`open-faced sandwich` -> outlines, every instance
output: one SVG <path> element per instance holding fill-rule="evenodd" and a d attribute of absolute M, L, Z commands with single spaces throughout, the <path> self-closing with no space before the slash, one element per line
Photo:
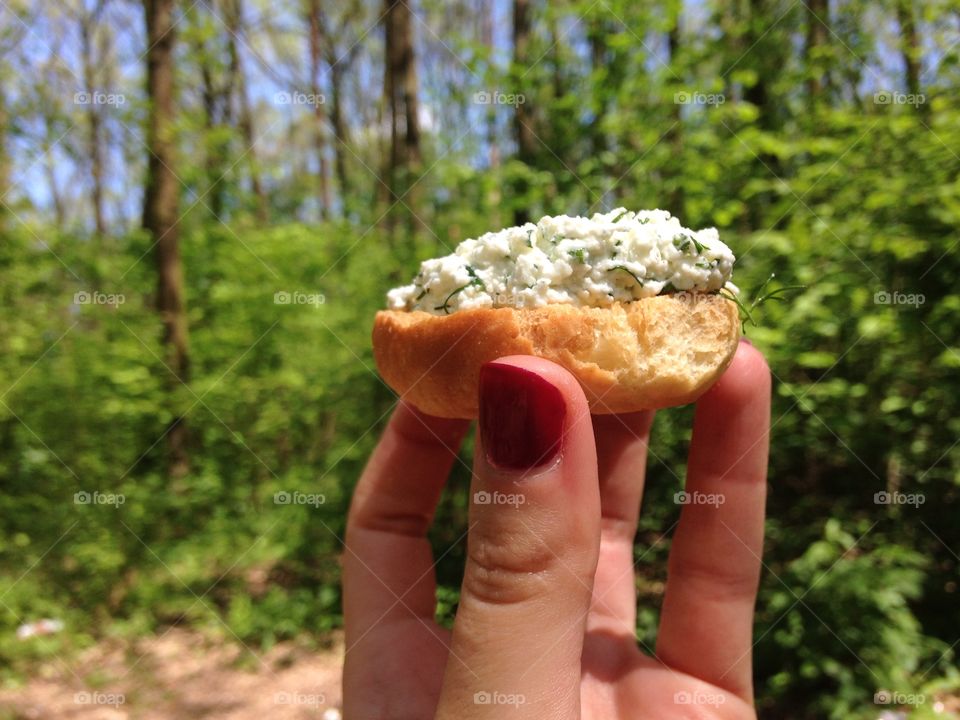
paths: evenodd
<path fill-rule="evenodd" d="M 424 261 L 412 283 L 388 292 L 388 309 L 377 313 L 373 331 L 374 355 L 382 377 L 400 395 L 426 413 L 444 417 L 470 418 L 478 416 L 478 375 L 482 364 L 508 354 L 539 355 L 563 366 L 578 378 L 594 413 L 619 413 L 679 405 L 693 401 L 719 377 L 734 355 L 741 330 L 737 305 L 719 292 L 737 293 L 730 281 L 735 257 L 713 228 L 694 231 L 683 227 L 678 220 L 662 210 L 633 212 L 621 209 L 591 217 L 554 216 L 461 242 L 449 256 Z"/>

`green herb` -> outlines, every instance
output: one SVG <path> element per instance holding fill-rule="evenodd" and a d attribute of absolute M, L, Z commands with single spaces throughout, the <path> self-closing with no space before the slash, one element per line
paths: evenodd
<path fill-rule="evenodd" d="M 477 286 L 485 288 L 483 281 L 477 276 L 475 271 L 472 266 L 467 265 L 466 267 L 468 274 L 471 278 L 469 282 L 455 289 L 449 294 L 441 305 L 434 307 L 434 310 L 443 310 L 446 314 L 450 314 L 449 304 L 452 298 L 470 286 Z"/>
<path fill-rule="evenodd" d="M 650 222 L 650 218 L 643 218 L 639 220 L 639 224 L 644 225 L 649 223 Z"/>
<path fill-rule="evenodd" d="M 612 272 L 616 270 L 621 270 L 625 272 L 630 275 L 637 284 L 641 287 L 643 287 L 643 281 L 639 278 L 631 271 L 627 267 L 623 265 L 618 265 L 609 269 L 608 272 Z"/>
<path fill-rule="evenodd" d="M 576 249 L 568 250 L 568 255 L 576 260 L 582 264 L 585 262 L 584 253 L 584 248 L 578 248 Z"/>
<path fill-rule="evenodd" d="M 702 253 L 705 248 L 705 246 L 694 238 L 681 234 L 674 237 L 673 244 L 677 249 L 683 252 L 689 247 L 691 243 L 694 245 L 697 254 Z"/>
<path fill-rule="evenodd" d="M 527 231 L 526 245 L 530 248 L 533 248 L 532 237 L 533 229 L 531 229 Z"/>
<path fill-rule="evenodd" d="M 787 303 L 787 299 L 781 296 L 781 293 L 799 291 L 807 288 L 803 285 L 796 285 L 784 286 L 764 294 L 766 288 L 776 275 L 772 273 L 758 290 L 757 296 L 748 307 L 734 294 L 724 289 L 719 290 L 720 295 L 734 302 L 743 314 L 741 331 L 745 333 L 747 321 L 754 327 L 759 326 L 754 317 L 753 311 L 760 307 L 765 303 L 772 300 Z"/>
<path fill-rule="evenodd" d="M 612 220 L 613 224 L 614 223 L 618 222 L 628 214 L 628 210 L 624 210 L 622 213 Z"/>
<path fill-rule="evenodd" d="M 555 245 L 563 239 L 561 235 L 559 234 L 555 234 L 551 240 L 551 244 Z"/>
<path fill-rule="evenodd" d="M 427 288 L 423 288 L 421 293 L 415 298 L 415 301 L 420 301 L 428 292 Z"/>
<path fill-rule="evenodd" d="M 749 308 L 746 307 L 738 297 L 738 296 L 724 288 L 718 291 L 718 294 L 723 297 L 734 302 L 745 317 L 741 320 L 741 332 L 745 334 L 746 321 L 748 321 L 754 326 L 758 326 L 752 315 Z"/>
<path fill-rule="evenodd" d="M 670 282 L 667 282 L 663 287 L 660 292 L 660 294 L 670 293 L 674 293 L 678 291 L 676 287 Z"/>

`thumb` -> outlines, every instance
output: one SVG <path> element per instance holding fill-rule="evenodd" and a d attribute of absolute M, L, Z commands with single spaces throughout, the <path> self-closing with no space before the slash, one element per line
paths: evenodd
<path fill-rule="evenodd" d="M 599 548 L 600 510 L 595 443 L 588 405 L 579 384 L 565 369 L 543 359 L 513 355 L 485 365 L 481 371 L 479 437 L 475 454 L 466 568 L 437 718 L 502 718 L 509 709 L 511 718 L 580 718 L 580 659 Z"/>

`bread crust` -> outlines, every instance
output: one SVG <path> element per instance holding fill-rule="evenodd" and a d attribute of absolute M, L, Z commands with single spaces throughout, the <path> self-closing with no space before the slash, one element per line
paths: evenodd
<path fill-rule="evenodd" d="M 475 418 L 478 414 L 478 382 L 482 364 L 506 355 L 522 354 L 542 357 L 562 365 L 579 380 L 594 414 L 622 413 L 680 405 L 694 401 L 716 381 L 733 358 L 740 335 L 739 315 L 735 303 L 716 294 L 677 293 L 599 308 L 554 304 L 536 308 L 487 308 L 462 310 L 443 317 L 420 311 L 379 311 L 376 316 L 373 331 L 374 357 L 383 379 L 404 399 L 430 415 L 452 418 Z"/>

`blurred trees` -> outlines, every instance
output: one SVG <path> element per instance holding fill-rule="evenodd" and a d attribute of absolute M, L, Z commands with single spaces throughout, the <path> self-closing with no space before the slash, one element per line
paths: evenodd
<path fill-rule="evenodd" d="M 874 692 L 955 688 L 960 460 L 956 373 L 960 366 L 957 237 L 960 226 L 960 12 L 947 0 L 874 4 L 850 0 L 637 3 L 349 0 L 219 0 L 190 7 L 167 0 L 138 4 L 74 0 L 63 6 L 14 2 L 0 7 L 0 190 L 2 194 L 0 408 L 0 587 L 6 632 L 22 617 L 65 615 L 75 629 L 107 616 L 138 631 L 170 622 L 225 623 L 245 640 L 264 642 L 305 629 L 320 633 L 338 621 L 338 555 L 349 491 L 393 402 L 372 368 L 368 330 L 386 289 L 414 275 L 417 261 L 507 222 L 558 212 L 588 213 L 617 206 L 670 208 L 689 226 L 715 225 L 739 257 L 735 279 L 749 297 L 766 281 L 807 286 L 786 304 L 767 303 L 748 334 L 769 356 L 775 379 L 769 537 L 757 624 L 757 688 L 763 718 L 875 717 Z M 651 644 L 689 429 L 688 408 L 658 414 L 638 555 L 639 637 Z M 455 608 L 469 473 L 459 464 L 433 530 L 444 618 Z M 170 438 L 189 420 L 191 458 L 170 481 Z M 76 503 L 75 492 L 124 493 L 121 508 Z M 323 493 L 320 507 L 277 504 L 275 492 Z M 27 661 L 28 651 L 0 638 L 0 658 Z M 924 497 L 923 503 L 884 503 L 896 493 Z M 88 639 L 77 629 L 50 653 Z M 92 302 L 93 292 L 125 298 Z M 192 391 L 172 392 L 188 375 Z"/>

